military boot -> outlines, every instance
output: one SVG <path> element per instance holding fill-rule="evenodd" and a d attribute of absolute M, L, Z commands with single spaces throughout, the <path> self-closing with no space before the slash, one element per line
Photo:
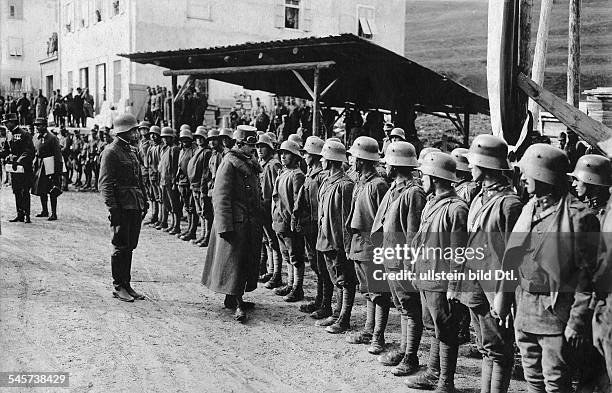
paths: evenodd
<path fill-rule="evenodd" d="M 272 279 L 273 277 L 274 261 L 273 263 L 274 257 L 274 250 L 268 244 L 264 250 L 266 254 L 265 262 L 264 266 L 260 266 L 262 273 L 259 278 L 258 281 L 262 283 L 266 283 Z"/>
<path fill-rule="evenodd" d="M 458 345 L 451 346 L 441 341 L 440 342 L 440 377 L 436 388 L 435 393 L 455 393 L 454 382 L 454 378 L 456 369 L 458 353 Z"/>
<path fill-rule="evenodd" d="M 399 364 L 392 370 L 392 374 L 396 376 L 407 376 L 416 373 L 419 369 L 418 350 L 421 339 L 423 326 L 421 318 L 415 318 L 406 315 L 402 315 L 402 334 L 406 336 L 405 341 L 405 352 L 403 357 Z"/>
<path fill-rule="evenodd" d="M 151 225 L 157 222 L 158 210 L 158 206 L 156 202 L 152 202 L 152 211 L 150 217 L 147 221 L 143 222 L 143 225 Z"/>
<path fill-rule="evenodd" d="M 427 390 L 432 390 L 436 388 L 440 375 L 440 341 L 434 336 L 432 336 L 431 341 L 427 370 L 416 375 L 410 376 L 404 381 L 407 386 L 412 389 Z"/>
<path fill-rule="evenodd" d="M 182 236 L 179 238 L 184 241 L 188 241 L 192 240 L 196 238 L 196 234 L 198 221 L 198 217 L 197 214 L 191 213 L 189 215 L 189 225 L 186 233 Z"/>
<path fill-rule="evenodd" d="M 192 243 L 197 245 L 199 243 L 203 241 L 206 235 L 206 222 L 205 218 L 201 215 L 200 214 L 201 230 L 201 235 L 195 239 L 194 239 L 191 241 Z"/>
<path fill-rule="evenodd" d="M 331 334 L 336 334 L 343 333 L 350 329 L 350 319 L 355 296 L 356 290 L 356 285 L 349 285 L 348 287 L 344 287 L 343 290 L 342 309 L 340 315 L 334 324 L 326 327 L 326 331 Z"/>
<path fill-rule="evenodd" d="M 184 237 L 191 232 L 192 226 L 193 224 L 192 215 L 190 214 L 187 215 L 188 224 L 186 229 L 176 235 L 179 239 L 184 240 L 183 237 Z"/>
<path fill-rule="evenodd" d="M 351 344 L 369 344 L 372 339 L 374 329 L 375 321 L 376 306 L 368 297 L 366 300 L 366 320 L 364 329 L 360 332 L 346 336 L 346 341 Z"/>
<path fill-rule="evenodd" d="M 325 271 L 318 276 L 318 282 L 321 286 L 321 300 L 320 307 L 316 310 L 311 313 L 310 317 L 314 319 L 319 319 L 326 318 L 332 315 L 332 310 L 331 305 L 333 293 L 333 285 L 331 281 L 327 272 Z"/>
<path fill-rule="evenodd" d="M 300 312 L 308 313 L 312 313 L 320 309 L 322 302 L 322 291 L 323 283 L 320 277 L 317 277 L 317 289 L 316 296 L 313 302 L 310 302 L 306 304 L 302 304 L 299 309 Z"/>
<path fill-rule="evenodd" d="M 385 339 L 384 335 L 386 328 L 388 320 L 390 306 L 387 299 L 381 297 L 377 303 L 375 307 L 376 307 L 375 321 L 374 331 L 370 347 L 367 349 L 369 353 L 377 355 L 384 351 L 385 343 Z"/>
<path fill-rule="evenodd" d="M 279 252 L 273 249 L 273 257 L 274 269 L 272 278 L 265 284 L 265 288 L 270 289 L 278 288 L 282 286 L 282 275 L 281 277 L 282 269 L 282 259 Z"/>
<path fill-rule="evenodd" d="M 174 225 L 170 231 L 168 233 L 171 235 L 176 235 L 180 233 L 181 231 L 181 218 L 179 214 L 173 214 L 174 218 Z"/>
<path fill-rule="evenodd" d="M 378 361 L 382 364 L 386 366 L 397 366 L 403 359 L 406 352 L 406 346 L 408 323 L 408 316 L 402 314 L 400 317 L 401 328 L 400 343 L 399 348 L 388 352 L 379 356 Z"/>
<path fill-rule="evenodd" d="M 289 265 L 289 269 L 293 268 L 293 285 L 291 291 L 282 299 L 286 302 L 296 302 L 301 300 L 304 298 L 303 283 L 305 268 L 303 262 L 300 267 L 290 266 Z"/>
<path fill-rule="evenodd" d="M 293 288 L 294 272 L 293 266 L 289 264 L 288 263 L 287 276 L 287 285 L 277 288 L 274 291 L 275 294 L 279 296 L 285 296 L 289 294 Z"/>
<path fill-rule="evenodd" d="M 342 308 L 343 288 L 335 287 L 336 297 L 336 301 L 335 306 L 331 314 L 327 317 L 316 322 L 315 325 L 318 326 L 323 326 L 325 327 L 333 325 L 339 317 Z M 331 304 L 331 294 L 329 295 L 330 299 Z M 330 293 L 331 293 L 331 288 L 330 289 Z"/>

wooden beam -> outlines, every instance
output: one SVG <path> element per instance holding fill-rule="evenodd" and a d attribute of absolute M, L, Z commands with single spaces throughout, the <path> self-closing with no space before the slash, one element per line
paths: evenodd
<path fill-rule="evenodd" d="M 338 82 L 339 78 L 337 78 L 329 84 L 321 93 L 320 96 L 321 98 L 324 97 L 327 92 Z"/>
<path fill-rule="evenodd" d="M 312 135 L 319 136 L 319 83 L 320 85 L 319 74 L 320 70 L 317 68 L 315 68 L 313 78 L 313 117 L 312 115 L 313 126 Z"/>
<path fill-rule="evenodd" d="M 464 114 L 464 139 L 463 143 L 465 148 L 469 148 L 469 144 L 470 126 L 470 114 L 467 110 Z"/>
<path fill-rule="evenodd" d="M 177 84 L 177 75 L 172 75 L 171 77 L 172 89 L 172 94 L 173 98 L 171 101 L 171 127 L 176 130 L 177 117 L 176 112 L 176 106 L 175 99 L 174 99 L 177 95 L 178 91 Z"/>
<path fill-rule="evenodd" d="M 179 75 L 195 75 L 208 76 L 239 73 L 260 72 L 273 72 L 297 70 L 306 70 L 330 68 L 336 64 L 334 61 L 323 61 L 321 62 L 291 63 L 287 64 L 253 65 L 255 66 L 236 66 L 230 67 L 208 68 L 190 69 L 176 70 L 167 70 L 162 73 L 166 76 Z"/>
<path fill-rule="evenodd" d="M 544 77 L 544 73 L 546 65 L 546 55 L 551 16 L 553 4 L 553 0 L 542 0 L 541 4 L 539 24 L 538 29 L 535 49 L 533 58 L 532 77 L 533 81 L 538 85 L 543 86 Z M 540 107 L 534 100 L 530 100 L 528 108 L 531 112 L 533 116 L 534 128 L 538 128 Z"/>
<path fill-rule="evenodd" d="M 581 0 L 569 0 L 569 32 L 567 78 L 567 102 L 577 108 L 579 106 L 580 90 L 580 6 Z"/>
<path fill-rule="evenodd" d="M 544 88 L 538 85 L 522 73 L 518 74 L 518 86 L 530 97 L 542 107 L 558 119 L 571 130 L 575 132 L 589 144 L 599 149 L 599 142 L 607 141 L 607 146 L 612 146 L 612 142 L 608 141 L 612 138 L 612 130 L 601 123 L 593 119 Z"/>
<path fill-rule="evenodd" d="M 295 76 L 305 89 L 313 100 L 314 100 L 314 93 L 313 91 L 304 79 L 300 73 L 296 70 L 291 70 Z"/>

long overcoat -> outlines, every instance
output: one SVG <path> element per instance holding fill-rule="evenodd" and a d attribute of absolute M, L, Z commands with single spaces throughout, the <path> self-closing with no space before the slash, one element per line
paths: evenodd
<path fill-rule="evenodd" d="M 36 159 L 34 163 L 34 170 L 35 174 L 31 192 L 34 195 L 41 195 L 48 194 L 53 185 L 61 186 L 62 157 L 61 148 L 58 138 L 49 132 L 45 132 L 44 136 L 37 136 L 34 140 L 34 145 L 36 153 Z M 43 159 L 48 157 L 54 157 L 55 174 L 51 175 L 47 175 L 43 163 Z"/>
<path fill-rule="evenodd" d="M 233 150 L 226 154 L 217 170 L 212 197 L 214 209 L 214 217 L 210 241 L 205 260 L 202 278 L 202 284 L 214 291 L 228 295 L 241 295 L 245 292 L 253 291 L 257 286 L 260 252 L 262 237 L 262 210 L 259 178 L 260 166 L 254 158 Z M 219 235 L 233 231 L 233 236 L 229 239 L 225 239 Z"/>

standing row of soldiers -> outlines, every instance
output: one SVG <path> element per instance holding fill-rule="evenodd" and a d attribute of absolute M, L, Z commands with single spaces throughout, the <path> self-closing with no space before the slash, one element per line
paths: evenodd
<path fill-rule="evenodd" d="M 571 174 L 575 191 L 570 192 L 568 159 L 564 151 L 545 144 L 530 145 L 519 164 L 523 184 L 512 184 L 514 169 L 508 161 L 508 146 L 503 140 L 487 134 L 476 137 L 469 150 L 456 150 L 450 155 L 435 149 L 423 149 L 418 160 L 414 147 L 403 139 L 399 129 L 385 151 L 385 169 L 381 168 L 378 142 L 370 137 L 358 137 L 348 152 L 339 140 L 308 137 L 303 147 L 295 136 L 281 143 L 276 159 L 274 142 L 267 134 L 256 135 L 253 129 L 236 130 L 236 146 L 227 151 L 213 180 L 213 227 L 202 279 L 203 285 L 226 295 L 225 306 L 235 309 L 236 320 L 243 321 L 253 304 L 242 299 L 243 294 L 256 288 L 258 279 L 289 302 L 302 300 L 305 260 L 309 262 L 317 277 L 316 301 L 300 306 L 331 334 L 347 332 L 357 289 L 366 298 L 366 320 L 362 330 L 347 336 L 348 343 L 363 344 L 398 376 L 409 376 L 405 383 L 411 388 L 453 392 L 459 345 L 470 339 L 467 330 L 471 320 L 482 356 L 482 392 L 507 392 L 511 380 L 515 342 L 520 350 L 525 378 L 531 392 L 568 392 L 571 386 L 575 359 L 589 353 L 590 369 L 581 371 L 581 385 L 594 384 L 597 378 L 612 370 L 610 288 L 612 267 L 605 228 L 612 224 L 612 214 L 606 214 L 612 177 L 608 158 L 592 155 L 583 156 Z M 464 259 L 449 257 L 446 252 L 384 259 L 382 266 L 374 263 L 375 248 L 392 249 L 404 244 L 438 250 L 484 250 L 480 258 Z M 401 340 L 399 350 L 385 351 L 385 332 L 391 305 L 401 314 Z M 419 372 L 418 350 L 424 328 L 433 331 L 426 371 Z M 488 279 L 482 272 L 503 272 L 503 279 Z M 282 263 L 287 266 L 287 284 L 281 284 Z M 524 187 L 530 198 L 524 201 L 517 193 Z M 467 280 L 458 274 L 473 272 L 476 278 Z M 262 238 L 265 246 L 261 256 L 256 254 Z M 336 291 L 336 303 L 332 308 L 332 293 Z"/>

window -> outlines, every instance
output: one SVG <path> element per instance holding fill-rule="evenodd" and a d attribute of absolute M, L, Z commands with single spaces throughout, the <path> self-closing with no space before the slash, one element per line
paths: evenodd
<path fill-rule="evenodd" d="M 122 93 L 121 84 L 121 60 L 113 61 L 113 100 L 116 104 L 121 98 L 121 91 Z"/>
<path fill-rule="evenodd" d="M 211 0 L 187 0 L 187 18 L 189 19 L 212 20 L 211 7 Z"/>
<path fill-rule="evenodd" d="M 23 0 L 9 0 L 8 3 L 8 9 L 9 19 L 23 19 Z"/>
<path fill-rule="evenodd" d="M 79 87 L 84 88 L 89 88 L 89 71 L 88 67 L 84 67 L 84 68 L 79 69 Z"/>
<path fill-rule="evenodd" d="M 23 54 L 23 42 L 22 38 L 18 37 L 9 37 L 8 40 L 9 51 L 9 55 L 13 57 L 21 57 Z"/>
<path fill-rule="evenodd" d="M 22 78 L 10 78 L 10 85 L 11 91 L 21 91 L 22 89 L 23 82 Z"/>
<path fill-rule="evenodd" d="M 369 39 L 371 39 L 377 32 L 374 21 L 375 10 L 371 7 L 361 6 L 357 6 L 357 30 L 358 36 Z"/>
<path fill-rule="evenodd" d="M 299 29 L 299 18 L 300 4 L 300 0 L 285 0 L 285 20 L 284 27 L 292 29 Z"/>
<path fill-rule="evenodd" d="M 72 89 L 73 87 L 73 73 L 72 71 L 68 71 L 67 76 L 67 86 L 68 90 Z"/>

